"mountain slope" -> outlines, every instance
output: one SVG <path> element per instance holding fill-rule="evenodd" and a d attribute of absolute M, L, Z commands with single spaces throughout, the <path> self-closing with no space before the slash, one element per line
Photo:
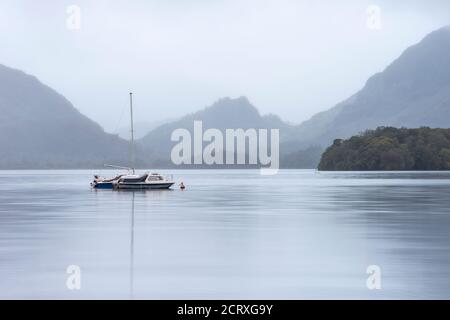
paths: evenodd
<path fill-rule="evenodd" d="M 142 166 L 170 166 L 170 151 L 177 142 L 172 142 L 170 138 L 173 131 L 179 128 L 189 129 L 192 136 L 194 120 L 202 120 L 204 130 L 209 128 L 226 129 L 251 128 L 280 129 L 280 144 L 281 165 L 292 167 L 305 162 L 312 164 L 322 148 L 330 144 L 335 138 L 346 138 L 363 131 L 381 126 L 406 127 L 450 127 L 450 28 L 446 27 L 431 33 L 419 43 L 407 49 L 404 53 L 382 72 L 371 77 L 360 91 L 327 111 L 318 114 L 297 126 L 290 125 L 273 115 L 263 115 L 244 97 L 235 99 L 225 98 L 202 110 L 156 128 L 140 139 L 137 165 Z M 0 65 L 0 168 L 70 168 L 98 166 L 106 162 L 128 164 L 129 144 L 116 136 L 105 133 L 100 126 L 81 114 L 62 96 L 25 73 Z"/>
<path fill-rule="evenodd" d="M 0 168 L 73 168 L 98 166 L 105 162 L 112 161 L 126 162 L 128 152 L 128 143 L 113 135 L 106 134 L 100 126 L 80 113 L 61 95 L 42 83 L 36 78 L 17 70 L 0 65 Z"/>
<path fill-rule="evenodd" d="M 335 138 L 345 138 L 368 129 L 373 129 L 379 126 L 410 127 L 428 126 L 433 127 L 450 127 L 450 27 L 446 27 L 433 32 L 427 36 L 419 43 L 410 47 L 397 59 L 382 72 L 374 75 L 366 83 L 363 89 L 348 99 L 329 110 L 316 115 L 296 128 L 294 143 L 300 146 L 307 146 L 313 144 L 329 145 Z"/>
<path fill-rule="evenodd" d="M 161 163 L 165 163 L 170 162 L 170 154 L 172 147 L 179 142 L 172 142 L 170 138 L 173 131 L 180 128 L 187 129 L 193 138 L 193 127 L 194 121 L 202 121 L 204 131 L 210 128 L 218 128 L 224 135 L 226 129 L 236 129 L 241 128 L 245 130 L 250 128 L 261 129 L 280 129 L 280 141 L 287 140 L 290 136 L 294 127 L 284 122 L 278 117 L 274 115 L 260 115 L 259 111 L 251 104 L 246 97 L 240 97 L 235 99 L 227 98 L 220 99 L 211 106 L 192 114 L 187 115 L 177 121 L 165 124 L 153 130 L 140 140 L 140 145 L 148 151 L 153 151 L 157 156 Z"/>
<path fill-rule="evenodd" d="M 335 138 L 346 138 L 369 129 L 374 129 L 380 126 L 407 127 L 450 127 L 450 27 L 445 27 L 429 34 L 419 43 L 410 47 L 397 59 L 383 71 L 371 77 L 361 90 L 329 110 L 317 114 L 310 119 L 297 126 L 288 125 L 276 117 L 261 116 L 246 98 L 232 99 L 227 98 L 220 100 L 210 107 L 191 115 L 186 116 L 179 121 L 162 126 L 154 130 L 142 139 L 142 144 L 148 148 L 161 151 L 162 158 L 168 159 L 169 148 L 173 145 L 167 143 L 170 139 L 170 133 L 177 128 L 186 128 L 192 131 L 193 120 L 203 120 L 205 129 L 213 127 L 223 130 L 227 128 L 280 128 L 282 164 L 292 167 L 303 162 L 306 153 L 301 150 L 316 150 L 313 154 L 332 143 Z M 308 163 L 313 163 L 312 159 L 308 159 Z M 319 158 L 314 156 L 318 163 Z"/>

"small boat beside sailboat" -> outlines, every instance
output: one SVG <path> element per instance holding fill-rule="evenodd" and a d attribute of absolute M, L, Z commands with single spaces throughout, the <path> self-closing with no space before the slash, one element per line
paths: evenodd
<path fill-rule="evenodd" d="M 120 169 L 127 170 L 128 174 L 121 174 L 109 179 L 104 178 L 97 175 L 94 176 L 94 180 L 90 183 L 92 187 L 98 189 L 130 190 L 155 189 L 169 189 L 176 182 L 171 179 L 168 179 L 158 173 L 152 173 L 136 174 L 133 166 L 131 168 L 109 165 L 104 166 Z M 131 126 L 131 164 L 134 165 L 134 134 L 132 94 L 130 92 L 130 104 Z"/>
<path fill-rule="evenodd" d="M 106 179 L 101 177 L 97 175 L 94 175 L 94 179 L 91 183 L 91 185 L 93 188 L 100 189 L 113 189 L 114 187 L 114 183 L 118 181 L 122 176 L 123 175 L 120 175 L 111 179 Z"/>

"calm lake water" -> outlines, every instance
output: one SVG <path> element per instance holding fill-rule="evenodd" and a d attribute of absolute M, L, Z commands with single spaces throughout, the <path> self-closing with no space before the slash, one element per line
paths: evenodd
<path fill-rule="evenodd" d="M 382 299 L 450 298 L 450 172 L 384 173 L 320 173 L 310 170 L 281 170 L 276 176 L 261 176 L 257 170 L 211 170 L 171 171 L 176 181 L 185 181 L 187 190 L 121 192 L 106 190 L 92 190 L 88 184 L 96 171 L 83 171 L 0 171 L 0 298 L 60 298 L 67 299 L 96 298 L 188 299 L 237 298 L 264 299 L 350 298 Z M 368 265 L 378 265 L 381 269 L 381 290 L 369 290 L 366 285 Z M 69 290 L 66 285 L 68 265 L 80 266 L 81 273 L 81 290 Z"/>

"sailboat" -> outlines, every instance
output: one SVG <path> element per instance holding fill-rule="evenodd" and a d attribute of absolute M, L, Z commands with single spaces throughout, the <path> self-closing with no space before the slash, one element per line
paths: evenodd
<path fill-rule="evenodd" d="M 109 165 L 105 165 L 108 167 L 127 170 L 128 174 L 122 174 L 109 179 L 103 178 L 97 175 L 94 176 L 94 180 L 90 183 L 92 187 L 98 189 L 113 189 L 117 190 L 124 189 L 169 189 L 175 182 L 170 179 L 167 179 L 158 173 L 145 173 L 140 175 L 136 174 L 134 166 L 135 159 L 134 144 L 134 131 L 133 108 L 133 95 L 130 91 L 130 108 L 131 130 L 131 137 L 130 141 L 131 147 L 131 167 L 124 167 Z"/>

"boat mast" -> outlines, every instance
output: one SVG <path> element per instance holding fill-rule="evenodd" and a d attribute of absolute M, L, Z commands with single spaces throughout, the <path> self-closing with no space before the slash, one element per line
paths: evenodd
<path fill-rule="evenodd" d="M 132 92 L 130 92 L 130 112 L 131 130 L 131 142 L 130 140 L 131 146 L 131 159 L 130 164 L 133 174 L 135 174 L 135 170 L 134 165 L 135 159 L 134 140 L 134 132 L 133 113 L 133 109 Z"/>

